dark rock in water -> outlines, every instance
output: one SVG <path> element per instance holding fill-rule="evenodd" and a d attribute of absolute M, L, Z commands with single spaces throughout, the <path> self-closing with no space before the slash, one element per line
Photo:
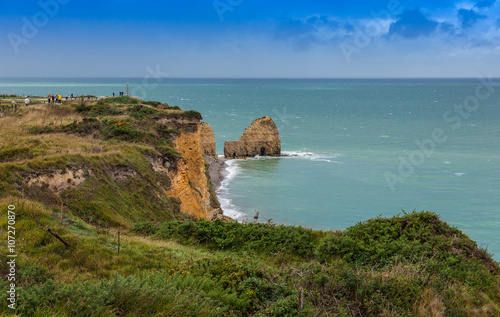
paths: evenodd
<path fill-rule="evenodd" d="M 224 145 L 224 154 L 226 158 L 241 158 L 252 157 L 257 155 L 266 156 L 280 156 L 281 152 L 281 143 L 278 130 L 275 123 L 270 117 L 266 116 L 257 119 L 246 129 L 241 137 L 236 141 L 227 141 Z"/>

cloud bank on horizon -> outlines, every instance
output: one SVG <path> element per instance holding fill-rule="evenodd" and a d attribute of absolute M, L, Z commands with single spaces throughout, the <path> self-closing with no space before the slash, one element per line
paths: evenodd
<path fill-rule="evenodd" d="M 363 1 L 352 3 L 318 1 L 276 1 L 269 3 L 259 0 L 195 0 L 180 2 L 165 1 L 161 3 L 148 0 L 107 0 L 82 2 L 73 0 L 41 0 L 25 2 L 8 2 L 0 5 L 0 77 L 19 76 L 70 76 L 74 77 L 87 76 L 105 77 L 144 76 L 146 68 L 158 65 L 172 77 L 451 77 L 500 76 L 500 5 L 496 0 L 446 1 L 436 2 L 425 0 L 417 3 L 411 0 Z"/>

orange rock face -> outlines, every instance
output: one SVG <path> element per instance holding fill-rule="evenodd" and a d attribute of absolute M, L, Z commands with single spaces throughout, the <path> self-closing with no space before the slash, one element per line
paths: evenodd
<path fill-rule="evenodd" d="M 171 188 L 167 191 L 167 195 L 171 197 L 178 197 L 181 202 L 181 212 L 186 213 L 198 218 L 213 219 L 222 215 L 222 211 L 219 203 L 211 186 L 211 182 L 203 156 L 207 151 L 211 154 L 211 143 L 202 141 L 206 138 L 201 136 L 212 130 L 208 125 L 199 123 L 197 129 L 188 128 L 188 131 L 182 131 L 175 141 L 175 148 L 182 156 L 178 162 L 176 168 L 168 173 L 172 183 Z M 215 155 L 215 138 L 213 144 Z"/>
<path fill-rule="evenodd" d="M 203 155 L 211 157 L 215 157 L 217 156 L 216 151 L 216 144 L 214 132 L 213 130 L 208 123 L 202 122 L 201 121 L 200 126 L 201 144 L 200 142 L 202 153 Z"/>
<path fill-rule="evenodd" d="M 239 158 L 252 157 L 257 155 L 266 156 L 279 156 L 281 153 L 281 143 L 278 130 L 276 125 L 270 117 L 266 116 L 257 119 L 246 129 L 241 137 L 236 141 L 227 141 L 224 145 L 224 154 L 226 158 Z"/>

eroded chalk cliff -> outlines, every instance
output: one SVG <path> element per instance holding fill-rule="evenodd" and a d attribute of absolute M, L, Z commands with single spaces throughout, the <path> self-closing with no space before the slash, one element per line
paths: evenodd
<path fill-rule="evenodd" d="M 227 141 L 224 145 L 224 154 L 226 158 L 239 158 L 252 157 L 257 155 L 266 156 L 279 156 L 281 153 L 281 142 L 279 136 L 279 132 L 275 123 L 268 115 L 257 119 L 246 129 L 241 137 L 236 141 Z"/>
<path fill-rule="evenodd" d="M 180 132 L 174 139 L 175 149 L 180 153 L 181 157 L 177 160 L 175 168 L 169 169 L 168 174 L 173 185 L 165 192 L 168 196 L 178 198 L 181 202 L 180 210 L 195 217 L 209 219 L 224 218 L 223 213 L 213 188 L 209 173 L 208 165 L 202 155 L 215 156 L 215 141 L 212 128 L 206 123 L 202 123 L 195 119 L 186 119 L 182 120 L 174 119 L 165 119 L 162 123 L 175 129 Z"/>
<path fill-rule="evenodd" d="M 216 146 L 215 135 L 213 130 L 209 124 L 201 121 L 200 126 L 200 132 L 201 140 L 200 144 L 201 148 L 201 151 L 204 156 L 215 157 L 217 157 L 216 150 Z"/>

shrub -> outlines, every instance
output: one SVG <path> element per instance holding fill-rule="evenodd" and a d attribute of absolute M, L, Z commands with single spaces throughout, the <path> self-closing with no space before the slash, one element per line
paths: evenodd
<path fill-rule="evenodd" d="M 197 112 L 199 111 L 190 110 L 188 111 L 184 111 L 186 112 L 181 113 L 181 115 L 189 118 L 193 118 L 196 119 L 201 120 L 203 119 L 201 113 Z"/>
<path fill-rule="evenodd" d="M 87 135 L 91 134 L 95 132 L 100 132 L 101 127 L 102 125 L 100 121 L 94 118 L 83 118 L 82 121 L 78 122 L 74 122 L 65 126 L 64 126 L 62 130 L 67 133 L 76 133 L 82 135 Z"/>
<path fill-rule="evenodd" d="M 123 112 L 119 110 L 114 107 L 113 107 L 108 104 L 106 104 L 100 100 L 97 104 L 91 107 L 90 111 L 88 111 L 89 116 L 108 116 L 121 115 L 122 113 Z"/>
<path fill-rule="evenodd" d="M 133 117 L 142 119 L 147 117 L 151 117 L 158 114 L 158 111 L 149 107 L 147 107 L 140 105 L 136 105 L 134 106 L 130 106 L 129 109 L 130 115 Z"/>
<path fill-rule="evenodd" d="M 19 289 L 20 298 L 18 302 L 17 313 L 26 316 L 42 315 L 46 316 L 53 315 L 57 310 L 61 315 L 80 316 L 109 316 L 122 315 L 125 311 L 128 315 L 141 316 L 150 316 L 163 314 L 167 312 L 172 312 L 176 315 L 183 316 L 231 316 L 226 308 L 216 310 L 220 303 L 214 299 L 204 298 L 190 289 L 178 289 L 173 282 L 166 282 L 168 277 L 162 274 L 146 276 L 139 275 L 124 277 L 117 274 L 109 280 L 104 279 L 97 282 L 77 282 L 65 285 L 55 283 L 52 279 L 44 283 L 28 288 Z"/>
<path fill-rule="evenodd" d="M 243 224 L 236 222 L 224 222 L 218 219 L 212 222 L 204 220 L 196 220 L 172 221 L 164 223 L 160 228 L 158 235 L 163 238 L 168 239 L 172 238 L 179 239 L 186 242 L 192 241 L 196 243 L 207 244 L 209 247 L 221 250 L 242 250 L 268 254 L 279 253 L 287 253 L 297 255 L 303 257 L 312 257 L 314 253 L 316 243 L 311 230 L 300 227 L 286 226 L 282 225 L 278 226 L 267 224 Z"/>
<path fill-rule="evenodd" d="M 86 102 L 86 101 L 83 97 L 79 99 L 79 103 L 75 106 L 75 110 L 78 112 L 84 112 L 89 110 L 89 107 L 87 107 Z"/>
<path fill-rule="evenodd" d="M 152 107 L 157 107 L 161 105 L 162 105 L 162 103 L 158 101 L 143 101 L 142 104 L 147 105 L 154 106 Z"/>
<path fill-rule="evenodd" d="M 28 129 L 28 133 L 31 134 L 35 135 L 42 134 L 55 133 L 60 132 L 59 129 L 51 126 L 33 126 L 29 128 Z"/>
<path fill-rule="evenodd" d="M 105 119 L 101 122 L 103 122 L 104 126 L 102 130 L 102 134 L 104 139 L 110 139 L 115 138 L 120 140 L 131 141 L 135 140 L 142 135 L 137 129 L 136 131 L 135 127 L 130 124 L 130 122 Z"/>
<path fill-rule="evenodd" d="M 0 163 L 16 161 L 19 160 L 30 159 L 34 158 L 34 154 L 33 153 L 29 148 L 23 147 L 22 148 L 18 148 L 10 149 L 0 150 Z"/>
<path fill-rule="evenodd" d="M 349 228 L 343 233 L 326 238 L 324 242 L 318 249 L 317 256 L 323 263 L 338 257 L 347 263 L 358 266 L 366 266 L 378 269 L 402 263 L 417 264 L 425 262 L 427 271 L 443 280 L 454 280 L 474 287 L 478 290 L 485 291 L 494 289 L 495 282 L 493 274 L 498 275 L 500 271 L 497 263 L 483 250 L 479 249 L 475 243 L 459 230 L 440 220 L 436 214 L 431 212 L 415 212 L 401 216 L 397 216 L 390 218 L 381 218 L 371 219 Z"/>
<path fill-rule="evenodd" d="M 135 223 L 132 229 L 131 230 L 132 232 L 143 235 L 151 235 L 155 234 L 158 230 L 158 227 L 157 227 L 149 222 L 143 222 L 139 223 Z"/>
<path fill-rule="evenodd" d="M 136 105 L 134 104 L 139 104 L 139 99 L 130 97 L 128 96 L 120 96 L 118 97 L 112 97 L 104 99 L 104 102 L 108 103 L 123 104 L 131 104 Z"/>

